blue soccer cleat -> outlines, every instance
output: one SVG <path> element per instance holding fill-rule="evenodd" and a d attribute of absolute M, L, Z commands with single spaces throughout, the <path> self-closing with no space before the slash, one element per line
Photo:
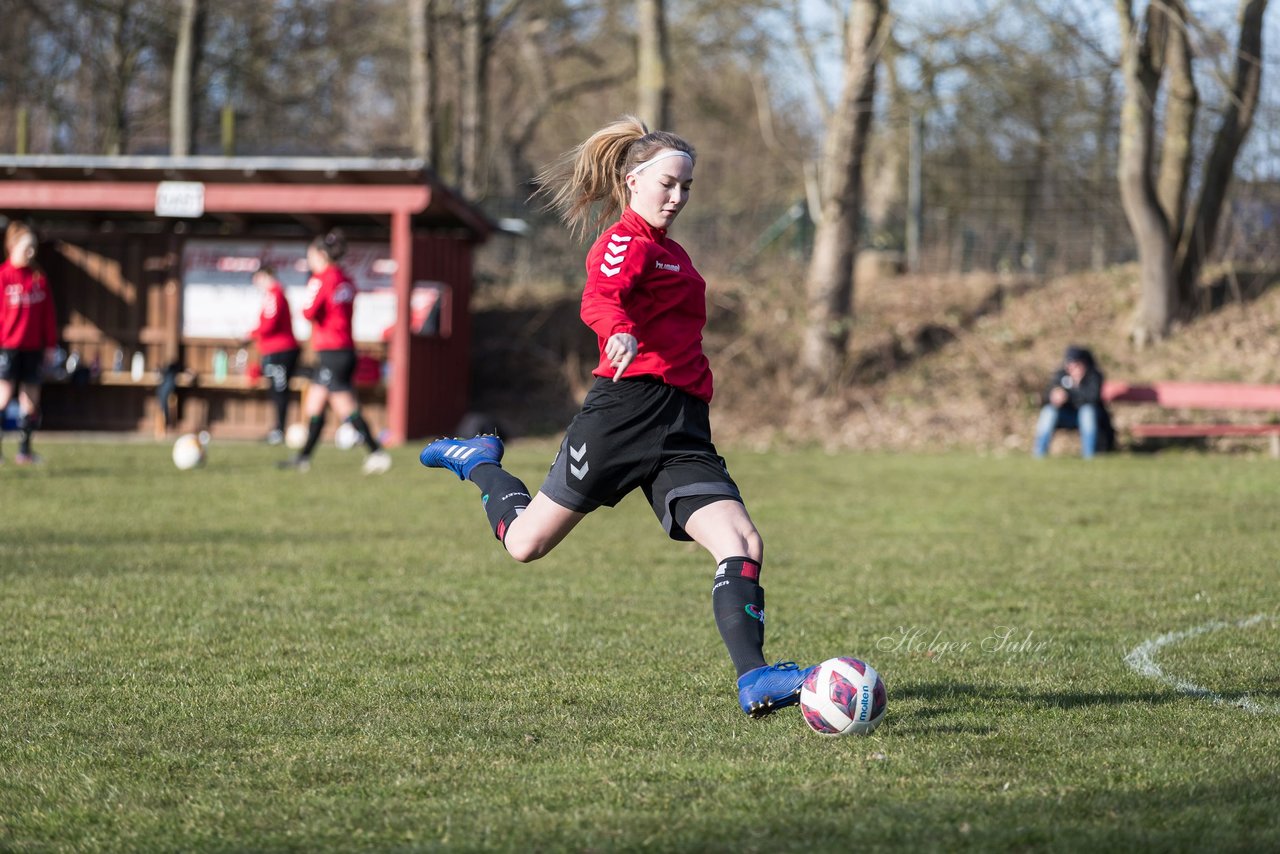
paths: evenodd
<path fill-rule="evenodd" d="M 420 455 L 420 462 L 427 467 L 448 468 L 458 475 L 460 479 L 466 480 L 473 469 L 478 465 L 487 463 L 498 464 L 504 455 L 504 446 L 502 440 L 495 435 L 484 434 L 468 439 L 447 438 L 436 440 L 424 448 Z"/>
<path fill-rule="evenodd" d="M 796 704 L 805 678 L 817 667 L 801 668 L 792 661 L 785 661 L 756 668 L 742 675 L 737 681 L 740 704 L 744 712 L 756 718 L 765 716 L 780 708 Z"/>

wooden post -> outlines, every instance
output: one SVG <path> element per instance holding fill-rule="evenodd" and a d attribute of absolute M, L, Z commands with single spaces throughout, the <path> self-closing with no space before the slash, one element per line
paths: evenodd
<path fill-rule="evenodd" d="M 401 444 L 407 439 L 410 401 L 410 301 L 413 278 L 412 236 L 409 211 L 397 208 L 392 214 L 391 233 L 391 252 L 396 268 L 393 278 L 397 308 L 388 356 L 391 368 L 387 392 L 388 444 L 394 446 Z"/>

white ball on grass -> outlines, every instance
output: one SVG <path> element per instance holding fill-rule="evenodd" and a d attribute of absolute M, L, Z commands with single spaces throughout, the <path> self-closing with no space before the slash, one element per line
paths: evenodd
<path fill-rule="evenodd" d="M 286 430 L 284 440 L 285 444 L 289 449 L 296 450 L 300 450 L 305 446 L 308 435 L 308 429 L 306 425 L 301 423 L 295 423 L 290 425 Z"/>
<path fill-rule="evenodd" d="M 205 442 L 201 442 L 201 437 L 191 433 L 180 435 L 175 441 L 172 450 L 172 458 L 176 467 L 181 470 L 190 470 L 202 465 L 206 462 Z M 208 436 L 202 432 L 201 436 Z"/>
<path fill-rule="evenodd" d="M 336 447 L 342 450 L 347 450 L 353 448 L 360 442 L 360 438 L 358 430 L 349 422 L 344 422 L 335 430 L 334 440 Z"/>
<path fill-rule="evenodd" d="M 856 734 L 867 735 L 874 731 L 883 720 L 887 706 L 886 688 L 877 671 L 869 664 L 851 657 L 839 657 L 825 660 L 811 672 L 802 685 L 799 702 L 804 720 L 818 734 L 835 736 Z"/>

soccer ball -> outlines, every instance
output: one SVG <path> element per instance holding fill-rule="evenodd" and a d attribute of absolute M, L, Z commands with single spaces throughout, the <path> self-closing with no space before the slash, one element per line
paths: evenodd
<path fill-rule="evenodd" d="M 307 425 L 300 423 L 295 423 L 288 426 L 285 432 L 284 440 L 285 444 L 289 449 L 296 450 L 300 450 L 305 446 L 308 436 L 308 429 Z"/>
<path fill-rule="evenodd" d="M 198 436 L 192 433 L 180 435 L 175 441 L 172 450 L 172 458 L 176 467 L 181 470 L 189 470 L 205 464 L 206 459 L 205 448 L 208 433 L 203 433 Z"/>
<path fill-rule="evenodd" d="M 360 441 L 360 435 L 356 428 L 349 422 L 343 422 L 336 430 L 334 436 L 334 441 L 337 448 L 341 450 L 348 450 L 355 447 Z"/>
<path fill-rule="evenodd" d="M 866 735 L 874 731 L 884 718 L 887 702 L 886 689 L 877 671 L 869 664 L 851 657 L 837 657 L 822 662 L 806 678 L 801 689 L 799 703 L 804 719 L 813 730 L 819 734 L 835 736 L 855 734 Z"/>

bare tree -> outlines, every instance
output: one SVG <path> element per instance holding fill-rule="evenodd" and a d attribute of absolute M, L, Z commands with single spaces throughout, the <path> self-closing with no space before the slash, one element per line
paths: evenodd
<path fill-rule="evenodd" d="M 841 92 L 825 135 L 821 167 L 821 217 L 816 230 L 814 247 L 806 281 L 806 316 L 801 345 L 800 366 L 806 385 L 817 391 L 834 383 L 843 367 L 853 318 L 854 266 L 857 254 L 862 205 L 862 167 L 872 120 L 877 63 L 888 32 L 887 0 L 854 0 L 846 30 Z"/>
<path fill-rule="evenodd" d="M 1164 64 L 1170 75 L 1164 119 L 1164 134 L 1159 173 L 1156 185 L 1157 196 L 1169 226 L 1172 243 L 1177 246 L 1186 213 L 1186 197 L 1193 153 L 1193 143 L 1199 100 L 1199 95 L 1193 74 L 1188 11 L 1183 0 L 1168 0 L 1168 13 L 1171 17 L 1164 57 Z"/>
<path fill-rule="evenodd" d="M 182 0 L 179 19 L 171 82 L 170 115 L 170 154 L 177 157 L 184 157 L 193 153 L 193 141 L 195 137 L 197 90 L 195 80 L 203 48 L 203 36 L 205 9 L 203 0 Z"/>
<path fill-rule="evenodd" d="M 1134 17 L 1132 0 L 1115 0 L 1121 28 L 1125 94 L 1122 115 L 1118 175 L 1123 205 L 1137 244 L 1140 268 L 1140 303 L 1132 334 L 1138 344 L 1166 336 L 1174 319 L 1195 315 L 1199 307 L 1195 294 L 1197 281 L 1214 239 L 1238 153 L 1251 126 L 1258 102 L 1261 80 L 1262 20 L 1268 0 L 1240 0 L 1235 70 L 1229 85 L 1227 106 L 1199 182 L 1200 190 L 1196 205 L 1187 213 L 1185 201 L 1194 159 L 1191 148 L 1198 106 L 1187 28 L 1193 23 L 1184 0 L 1150 2 L 1140 26 Z M 1156 103 L 1164 71 L 1170 71 L 1171 83 L 1164 120 L 1163 156 L 1156 184 Z"/>
<path fill-rule="evenodd" d="M 522 0 L 507 0 L 496 14 L 490 13 L 488 0 L 464 0 L 462 19 L 463 54 L 459 129 L 460 185 L 465 196 L 480 198 L 484 192 L 483 158 L 487 142 L 489 72 L 494 42 L 519 9 Z"/>
<path fill-rule="evenodd" d="M 665 15 L 665 0 L 638 0 L 638 106 L 640 118 L 652 129 L 664 129 L 670 126 L 670 88 L 668 80 L 669 53 Z"/>
<path fill-rule="evenodd" d="M 575 100 L 590 93 L 632 82 L 636 76 L 633 66 L 625 65 L 606 74 L 600 72 L 607 64 L 600 52 L 586 45 L 571 9 L 533 7 L 522 18 L 520 26 L 512 28 L 514 45 L 519 63 L 519 73 L 511 75 L 512 82 L 518 85 L 519 97 L 505 96 L 510 107 L 494 128 L 502 149 L 502 156 L 494 158 L 499 191 L 511 198 L 520 194 L 520 185 L 531 178 L 536 170 L 530 161 L 529 152 L 548 118 L 568 110 Z"/>
<path fill-rule="evenodd" d="M 1197 303 L 1192 296 L 1204 262 L 1216 238 L 1223 207 L 1239 151 L 1252 126 L 1260 96 L 1262 77 L 1262 22 L 1268 0 L 1241 0 L 1238 14 L 1239 34 L 1234 71 L 1229 87 L 1228 103 L 1201 177 L 1199 197 L 1192 212 L 1193 218 L 1182 232 L 1178 250 L 1178 292 L 1183 305 L 1193 310 Z"/>
<path fill-rule="evenodd" d="M 410 48 L 410 121 L 414 154 L 429 163 L 434 163 L 437 151 L 435 117 L 437 106 L 437 84 L 435 22 L 435 0 L 408 0 Z"/>
<path fill-rule="evenodd" d="M 1134 18 L 1131 0 L 1115 0 L 1121 29 L 1122 63 L 1125 92 L 1121 114 L 1120 149 L 1117 167 L 1122 203 L 1137 245 L 1140 273 L 1140 307 L 1134 330 L 1135 339 L 1141 342 L 1166 334 L 1174 309 L 1171 288 L 1174 278 L 1174 248 L 1168 221 L 1157 194 L 1151 166 L 1155 159 L 1155 108 L 1163 67 L 1163 52 L 1170 22 L 1167 6 L 1151 2 L 1141 25 Z"/>

